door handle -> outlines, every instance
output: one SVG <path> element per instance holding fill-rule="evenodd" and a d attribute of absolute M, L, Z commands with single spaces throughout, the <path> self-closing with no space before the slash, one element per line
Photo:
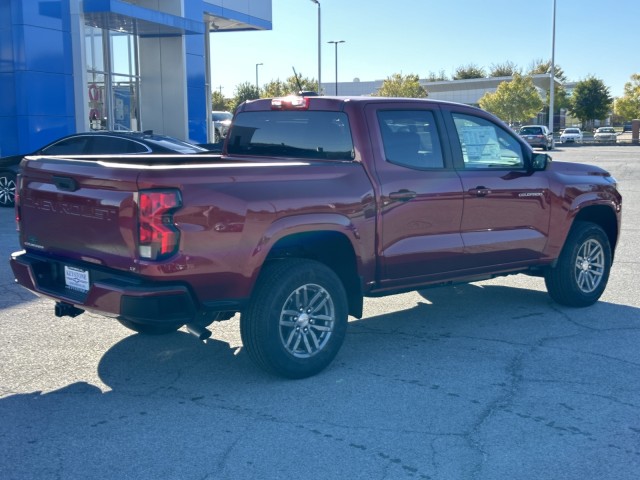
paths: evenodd
<path fill-rule="evenodd" d="M 402 201 L 403 202 L 408 201 L 416 197 L 417 196 L 416 192 L 405 189 L 401 189 L 401 190 L 394 192 L 393 192 L 389 194 L 389 198 L 392 200 Z"/>
<path fill-rule="evenodd" d="M 479 197 L 484 197 L 492 193 L 492 191 L 484 186 L 478 186 L 469 190 L 469 193 L 474 194 Z"/>

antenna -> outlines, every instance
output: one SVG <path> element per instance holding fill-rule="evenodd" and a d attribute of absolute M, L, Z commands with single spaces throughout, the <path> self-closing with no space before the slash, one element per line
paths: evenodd
<path fill-rule="evenodd" d="M 297 86 L 298 86 L 298 94 L 301 96 L 317 96 L 318 94 L 317 92 L 309 91 L 305 91 L 302 89 L 302 85 L 295 69 L 296 68 L 292 66 L 293 71 Z"/>
<path fill-rule="evenodd" d="M 302 92 L 302 86 L 300 82 L 299 78 L 295 69 L 296 68 L 292 66 L 292 69 L 294 73 L 294 75 L 299 92 Z"/>

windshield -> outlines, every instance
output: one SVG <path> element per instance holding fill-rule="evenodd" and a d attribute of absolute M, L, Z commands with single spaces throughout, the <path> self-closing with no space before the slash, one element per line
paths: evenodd
<path fill-rule="evenodd" d="M 580 133 L 578 129 L 566 129 L 564 133 L 567 134 L 578 134 Z"/>

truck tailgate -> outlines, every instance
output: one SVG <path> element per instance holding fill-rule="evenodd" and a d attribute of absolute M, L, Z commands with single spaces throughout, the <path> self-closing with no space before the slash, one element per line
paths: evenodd
<path fill-rule="evenodd" d="M 136 213 L 134 200 L 138 171 L 134 169 L 119 169 L 116 177 L 96 160 L 71 160 L 47 157 L 37 157 L 23 162 L 18 214 L 20 218 L 20 243 L 25 249 L 100 264 L 107 264 L 113 268 L 128 270 L 135 259 L 134 233 L 136 229 Z"/>

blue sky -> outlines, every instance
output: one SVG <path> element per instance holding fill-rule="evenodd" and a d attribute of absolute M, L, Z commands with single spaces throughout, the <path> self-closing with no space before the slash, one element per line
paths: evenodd
<path fill-rule="evenodd" d="M 535 59 L 551 59 L 553 0 L 365 0 L 320 0 L 322 27 L 322 83 L 335 81 L 335 47 L 327 41 L 344 40 L 338 47 L 338 81 L 351 81 L 356 77 L 363 81 L 384 79 L 395 73 L 417 74 L 422 78 L 433 72 L 443 71 L 450 77 L 457 67 L 472 64 L 488 69 L 493 65 L 511 61 L 526 71 Z M 555 59 L 570 80 L 579 81 L 591 75 L 604 81 L 613 97 L 622 95 L 624 85 L 633 73 L 640 73 L 640 0 L 635 0 L 557 0 Z M 292 67 L 306 77 L 317 78 L 317 5 L 308 0 L 272 0 L 273 29 L 269 31 L 216 33 L 212 35 L 212 88 L 220 89 L 226 97 L 233 96 L 236 85 L 247 81 L 255 84 L 256 63 L 264 63 L 259 69 L 259 85 L 279 78 L 283 80 L 292 75 Z"/>

